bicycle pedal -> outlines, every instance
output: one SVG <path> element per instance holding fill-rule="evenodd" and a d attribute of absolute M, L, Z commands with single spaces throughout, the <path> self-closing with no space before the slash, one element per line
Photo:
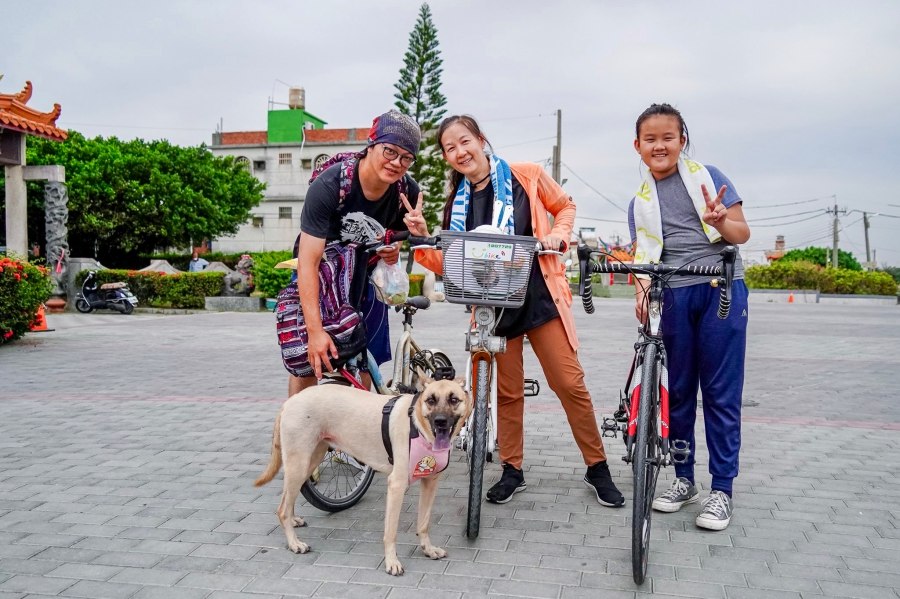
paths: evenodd
<path fill-rule="evenodd" d="M 612 438 L 616 438 L 621 428 L 619 421 L 614 417 L 604 417 L 601 425 L 602 437 Z"/>
<path fill-rule="evenodd" d="M 524 393 L 525 397 L 533 397 L 538 395 L 540 390 L 540 385 L 538 381 L 534 379 L 524 379 Z"/>
<path fill-rule="evenodd" d="M 488 452 L 485 457 L 486 461 L 486 462 L 493 463 L 493 454 L 492 452 Z"/>
<path fill-rule="evenodd" d="M 670 440 L 671 447 L 670 452 L 671 461 L 675 464 L 685 464 L 690 456 L 690 447 L 688 441 L 684 440 Z"/>

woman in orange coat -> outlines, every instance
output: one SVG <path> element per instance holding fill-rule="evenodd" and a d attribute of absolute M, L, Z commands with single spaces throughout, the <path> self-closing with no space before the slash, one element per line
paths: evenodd
<path fill-rule="evenodd" d="M 584 383 L 584 373 L 577 356 L 578 343 L 571 311 L 571 295 L 563 266 L 555 255 L 536 256 L 524 305 L 520 308 L 504 310 L 495 333 L 507 337 L 507 352 L 496 355 L 498 370 L 498 423 L 499 449 L 503 470 L 501 478 L 487 493 L 488 502 L 505 503 L 526 486 L 522 468 L 524 456 L 524 394 L 523 339 L 528 336 L 550 387 L 560 399 L 587 468 L 584 480 L 602 505 L 619 507 L 624 504 L 624 498 L 612 481 L 590 396 Z M 507 234 L 532 235 L 548 250 L 567 246 L 575 216 L 575 203 L 548 175 L 540 165 L 529 163 L 510 164 L 485 150 L 490 146 L 474 118 L 465 115 L 448 117 L 439 127 L 438 138 L 443 157 L 452 169 L 450 193 L 444 210 L 443 229 L 465 231 L 484 225 L 500 225 Z M 408 214 L 403 218 L 412 234 L 427 235 L 428 231 L 420 207 L 407 204 Z M 443 272 L 442 253 L 436 250 L 416 250 L 416 260 L 435 273 Z M 494 210 L 495 198 L 500 209 Z M 552 228 L 549 215 L 554 217 Z"/>

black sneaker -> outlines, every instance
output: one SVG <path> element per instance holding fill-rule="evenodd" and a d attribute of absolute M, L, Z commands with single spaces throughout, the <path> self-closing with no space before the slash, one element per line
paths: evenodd
<path fill-rule="evenodd" d="M 598 502 L 604 506 L 613 507 L 619 507 L 623 506 L 625 501 L 624 497 L 614 484 L 606 460 L 588 467 L 587 471 L 583 479 L 586 485 L 595 492 Z"/>
<path fill-rule="evenodd" d="M 527 488 L 522 470 L 516 468 L 509 464 L 503 463 L 503 472 L 499 481 L 489 489 L 486 495 L 487 501 L 499 504 L 504 504 L 511 500 L 513 495 Z"/>

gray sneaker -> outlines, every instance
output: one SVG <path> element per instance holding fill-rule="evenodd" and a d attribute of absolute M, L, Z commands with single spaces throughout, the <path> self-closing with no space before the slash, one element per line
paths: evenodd
<path fill-rule="evenodd" d="M 689 480 L 683 477 L 680 477 L 673 480 L 671 487 L 660 496 L 655 499 L 652 504 L 652 508 L 657 511 L 669 513 L 679 511 L 683 505 L 696 502 L 699 498 L 699 492 L 695 485 L 691 484 Z"/>
<path fill-rule="evenodd" d="M 729 525 L 733 512 L 733 507 L 732 500 L 726 493 L 716 490 L 712 490 L 707 498 L 702 501 L 703 509 L 697 517 L 695 522 L 698 527 L 717 531 L 725 529 Z"/>

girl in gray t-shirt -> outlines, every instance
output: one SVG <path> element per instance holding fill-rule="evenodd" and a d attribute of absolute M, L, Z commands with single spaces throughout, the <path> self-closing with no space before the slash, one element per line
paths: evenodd
<path fill-rule="evenodd" d="M 737 476 L 741 434 L 741 410 L 747 319 L 747 290 L 743 280 L 743 269 L 738 256 L 730 317 L 721 321 L 717 316 L 719 292 L 708 284 L 708 278 L 672 277 L 665 292 L 661 327 L 669 368 L 670 439 L 688 441 L 691 453 L 685 463 L 675 465 L 676 477 L 671 487 L 653 502 L 653 509 L 671 513 L 700 498 L 694 479 L 696 405 L 698 386 L 702 394 L 711 480 L 710 491 L 696 520 L 696 526 L 719 531 L 727 527 L 732 516 L 732 480 Z M 683 152 L 689 144 L 688 131 L 680 112 L 668 104 L 653 104 L 637 118 L 634 146 L 642 160 L 643 181 L 629 208 L 629 223 L 636 250 L 636 263 L 659 262 L 670 265 L 719 263 L 718 253 L 725 245 L 745 243 L 751 235 L 742 210 L 742 200 L 727 177 L 717 169 L 689 159 Z M 636 286 L 636 315 L 642 323 L 646 318 L 644 280 L 638 279 Z"/>

